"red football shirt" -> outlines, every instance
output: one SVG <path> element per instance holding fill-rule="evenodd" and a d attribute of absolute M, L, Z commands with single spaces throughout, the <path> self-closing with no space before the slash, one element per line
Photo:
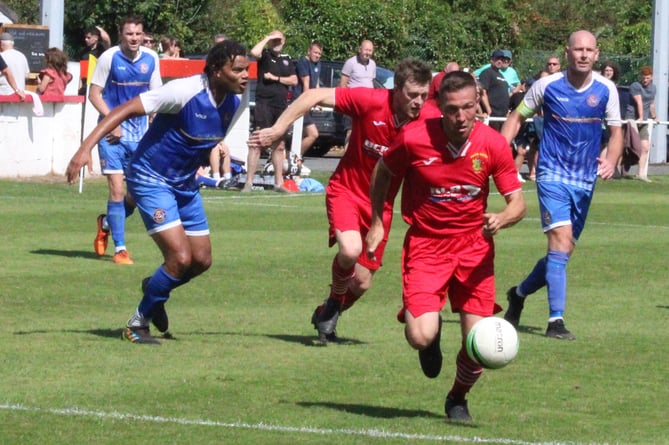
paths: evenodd
<path fill-rule="evenodd" d="M 481 228 L 490 190 L 489 177 L 492 177 L 499 192 L 504 196 L 521 189 L 510 147 L 499 133 L 482 123 L 477 121 L 466 143 L 461 147 L 453 147 L 443 132 L 441 118 L 428 118 L 415 123 L 402 132 L 384 158 L 384 162 L 393 174 L 404 179 L 402 198 L 402 214 L 405 221 L 422 235 L 449 236 Z"/>

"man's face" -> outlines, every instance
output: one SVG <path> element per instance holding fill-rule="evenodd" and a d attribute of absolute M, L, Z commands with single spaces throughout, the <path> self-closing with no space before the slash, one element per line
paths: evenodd
<path fill-rule="evenodd" d="M 154 37 L 151 35 L 144 35 L 143 40 L 143 46 L 148 47 L 146 48 L 153 49 L 154 47 L 154 42 L 155 44 Z"/>
<path fill-rule="evenodd" d="M 248 82 L 248 72 L 249 62 L 247 56 L 236 56 L 232 62 L 227 62 L 219 71 L 215 73 L 215 83 L 214 88 L 223 88 L 226 92 L 230 92 L 234 94 L 242 94 L 246 89 Z"/>
<path fill-rule="evenodd" d="M 510 60 L 510 59 L 502 57 L 497 57 L 493 59 L 492 58 L 491 65 L 494 67 L 499 70 L 509 66 Z"/>
<path fill-rule="evenodd" d="M 546 64 L 546 71 L 550 74 L 556 73 L 556 72 L 560 71 L 561 67 L 560 62 L 557 58 L 549 58 Z"/>
<path fill-rule="evenodd" d="M 373 55 L 373 45 L 370 41 L 366 41 L 361 44 L 361 45 L 359 49 L 359 56 L 362 61 L 365 62 L 369 61 Z"/>
<path fill-rule="evenodd" d="M 591 34 L 582 32 L 574 35 L 570 40 L 569 46 L 566 47 L 565 56 L 570 70 L 581 73 L 588 73 L 592 70 L 594 63 L 598 60 L 599 50 L 596 45 L 596 39 Z"/>
<path fill-rule="evenodd" d="M 282 36 L 279 38 L 271 39 L 268 45 L 270 50 L 276 53 L 280 53 L 282 50 L 284 46 L 285 42 L 285 38 L 286 37 Z"/>
<path fill-rule="evenodd" d="M 429 88 L 429 84 L 419 84 L 411 79 L 405 82 L 402 88 L 395 88 L 393 98 L 393 111 L 400 121 L 416 119 L 419 115 L 422 108 L 427 98 Z"/>
<path fill-rule="evenodd" d="M 143 30 L 143 25 L 141 24 L 126 23 L 123 27 L 122 31 L 119 36 L 120 40 L 119 44 L 121 48 L 124 52 L 137 52 L 140 46 L 143 42 L 144 35 Z"/>
<path fill-rule="evenodd" d="M 322 51 L 318 46 L 314 45 L 312 45 L 309 50 L 307 54 L 308 59 L 313 63 L 317 63 L 321 59 Z"/>
<path fill-rule="evenodd" d="M 93 47 L 98 41 L 98 36 L 94 34 L 90 33 L 86 33 L 84 37 L 84 40 L 87 47 Z"/>
<path fill-rule="evenodd" d="M 475 124 L 477 107 L 479 98 L 475 87 L 466 87 L 458 91 L 445 93 L 443 99 L 440 94 L 440 108 L 442 112 L 442 125 L 445 133 L 450 141 L 455 145 L 461 145 L 467 140 Z"/>

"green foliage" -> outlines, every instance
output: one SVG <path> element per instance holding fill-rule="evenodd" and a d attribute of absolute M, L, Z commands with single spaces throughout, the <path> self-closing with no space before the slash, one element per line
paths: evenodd
<path fill-rule="evenodd" d="M 302 56 L 311 40 L 320 40 L 324 45 L 324 59 L 343 60 L 356 53 L 360 40 L 367 38 L 374 42 L 376 63 L 392 68 L 399 59 L 410 56 L 419 57 L 438 69 L 451 60 L 456 60 L 463 66 L 477 67 L 488 62 L 491 51 L 496 48 L 508 48 L 514 50 L 514 65 L 522 70 L 524 76 L 534 74 L 543 64 L 548 54 L 561 54 L 568 35 L 576 29 L 591 29 L 598 37 L 602 52 L 633 70 L 642 59 L 646 63 L 650 55 L 653 0 L 603 0 L 596 2 L 572 2 L 548 0 L 491 0 L 484 2 L 473 0 L 182 0 L 176 2 L 118 0 L 114 2 L 91 2 L 87 0 L 67 0 L 65 4 L 65 49 L 74 56 L 83 45 L 81 32 L 88 25 L 101 25 L 115 39 L 120 12 L 140 14 L 146 18 L 147 28 L 158 36 L 170 34 L 182 40 L 186 54 L 203 53 L 209 49 L 214 34 L 221 32 L 251 47 L 273 29 L 281 29 L 287 36 L 286 52 L 295 57 Z M 36 23 L 40 21 L 38 0 L 8 0 L 7 4 L 19 14 L 22 23 Z"/>

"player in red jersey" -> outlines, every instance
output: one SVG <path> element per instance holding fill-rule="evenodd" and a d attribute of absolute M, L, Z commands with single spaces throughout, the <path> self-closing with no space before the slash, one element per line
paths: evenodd
<path fill-rule="evenodd" d="M 426 377 L 437 378 L 442 366 L 442 355 L 440 347 L 441 323 L 440 312 L 449 297 L 452 312 L 459 312 L 462 337 L 462 342 L 456 361 L 457 369 L 455 381 L 445 400 L 445 412 L 451 421 L 471 421 L 465 397 L 482 372 L 481 366 L 468 357 L 463 343 L 475 322 L 502 309 L 495 304 L 495 290 L 493 264 L 494 248 L 492 235 L 522 219 L 526 209 L 509 145 L 499 133 L 475 119 L 479 99 L 475 80 L 468 72 L 456 71 L 446 75 L 439 89 L 439 107 L 443 117 L 422 118 L 405 129 L 377 165 L 372 175 L 371 197 L 373 209 L 371 226 L 367 236 L 368 255 L 374 259 L 374 251 L 385 239 L 386 198 L 399 179 L 404 181 L 402 196 L 402 214 L 409 227 L 405 237 L 402 257 L 403 305 L 397 319 L 406 323 L 405 336 L 410 345 L 419 351 L 420 364 Z M 502 210 L 495 212 L 488 209 L 489 179 L 491 175 L 506 204 Z"/>
<path fill-rule="evenodd" d="M 335 330 L 339 314 L 353 305 L 371 285 L 373 274 L 380 268 L 392 216 L 392 207 L 400 182 L 396 181 L 390 186 L 385 203 L 384 224 L 386 236 L 377 244 L 374 260 L 367 257 L 364 242 L 371 219 L 371 205 L 369 196 L 370 176 L 375 164 L 385 153 L 404 125 L 419 117 L 427 96 L 431 74 L 429 66 L 415 59 L 407 59 L 400 62 L 395 71 L 395 85 L 392 90 L 365 88 L 323 88 L 308 90 L 289 106 L 272 127 L 253 133 L 249 141 L 249 146 L 267 147 L 283 135 L 291 123 L 317 105 L 334 107 L 335 111 L 351 116 L 353 124 L 349 145 L 329 181 L 326 191 L 326 204 L 329 223 L 329 246 L 338 245 L 338 251 L 331 266 L 332 278 L 330 296 L 313 312 L 312 321 L 321 341 L 333 341 L 337 339 Z"/>

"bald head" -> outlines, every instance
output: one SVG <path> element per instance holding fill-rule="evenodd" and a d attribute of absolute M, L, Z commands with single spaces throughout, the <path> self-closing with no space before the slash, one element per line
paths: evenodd
<path fill-rule="evenodd" d="M 568 77 L 574 86 L 578 87 L 588 80 L 593 67 L 599 56 L 599 50 L 597 47 L 597 39 L 591 32 L 584 30 L 579 30 L 570 35 L 567 46 L 565 49 L 565 58 L 567 62 Z"/>
<path fill-rule="evenodd" d="M 360 45 L 359 50 L 359 57 L 364 64 L 369 61 L 373 55 L 374 47 L 373 43 L 369 40 L 363 40 Z"/>

